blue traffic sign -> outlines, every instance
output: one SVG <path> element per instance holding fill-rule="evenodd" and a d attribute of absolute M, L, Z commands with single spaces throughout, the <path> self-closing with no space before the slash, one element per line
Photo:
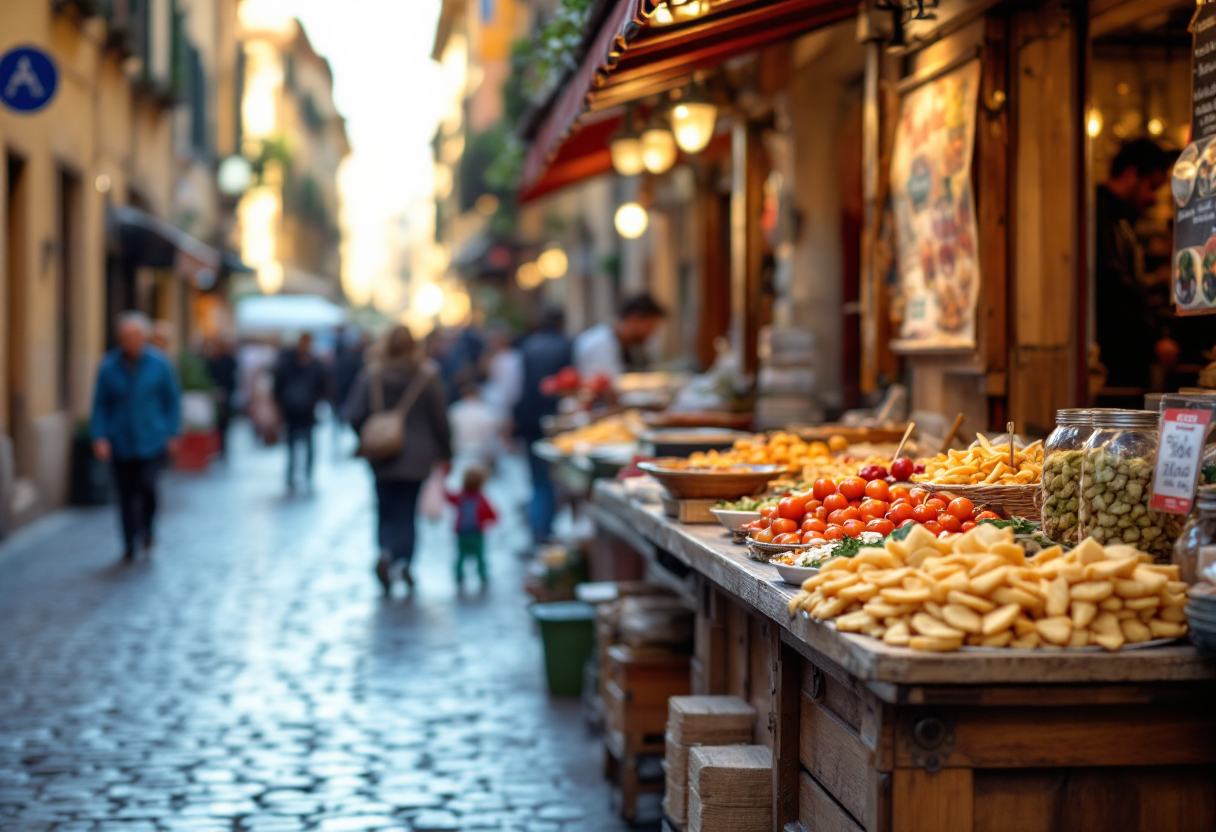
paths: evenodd
<path fill-rule="evenodd" d="M 58 80 L 58 72 L 52 59 L 44 51 L 31 47 L 17 47 L 0 56 L 0 102 L 18 112 L 35 112 L 46 106 L 52 99 L 56 91 Z"/>

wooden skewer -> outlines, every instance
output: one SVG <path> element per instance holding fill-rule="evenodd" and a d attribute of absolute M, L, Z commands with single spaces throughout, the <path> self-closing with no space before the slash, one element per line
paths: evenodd
<path fill-rule="evenodd" d="M 898 459 L 915 426 L 915 422 L 909 422 L 904 434 L 894 454 L 893 459 Z"/>
<path fill-rule="evenodd" d="M 939 450 L 939 454 L 946 454 L 950 443 L 959 431 L 964 420 L 964 415 L 961 411 L 957 416 L 951 428 L 946 435 Z"/>
<path fill-rule="evenodd" d="M 1015 459 L 1014 437 L 1015 426 L 1014 422 L 1011 421 L 1007 423 L 1006 427 L 1009 434 L 1009 441 L 1010 467 L 1016 469 L 1017 467 Z"/>

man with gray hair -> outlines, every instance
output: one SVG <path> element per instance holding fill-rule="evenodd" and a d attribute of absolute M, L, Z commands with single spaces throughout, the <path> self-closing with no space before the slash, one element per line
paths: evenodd
<path fill-rule="evenodd" d="M 153 522 L 157 503 L 156 480 L 167 451 L 174 454 L 180 427 L 180 390 L 176 373 L 165 355 L 147 344 L 151 322 L 141 313 L 132 311 L 121 314 L 116 323 L 118 345 L 104 356 L 97 373 L 91 422 L 94 453 L 99 460 L 111 463 L 119 498 L 124 545 L 123 560 L 133 560 L 139 544 L 150 552 L 153 540 Z"/>

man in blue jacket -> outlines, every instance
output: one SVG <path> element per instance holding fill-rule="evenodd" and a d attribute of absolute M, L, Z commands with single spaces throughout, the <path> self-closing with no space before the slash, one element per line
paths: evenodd
<path fill-rule="evenodd" d="M 180 424 L 180 391 L 176 373 L 168 359 L 157 350 L 146 345 L 150 321 L 139 312 L 125 312 L 119 318 L 117 324 L 118 347 L 104 355 L 97 375 L 91 425 L 94 453 L 99 460 L 111 462 L 118 492 L 125 548 L 123 558 L 132 561 L 139 542 L 150 552 L 153 539 L 153 521 L 157 503 L 156 480 L 166 452 L 175 453 Z"/>

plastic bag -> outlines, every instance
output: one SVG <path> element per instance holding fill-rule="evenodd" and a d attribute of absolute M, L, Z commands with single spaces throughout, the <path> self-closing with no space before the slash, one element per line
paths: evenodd
<path fill-rule="evenodd" d="M 424 483 L 419 498 L 419 510 L 425 519 L 435 523 L 443 518 L 446 503 L 446 498 L 444 486 L 444 476 L 436 470 L 427 479 Z"/>

